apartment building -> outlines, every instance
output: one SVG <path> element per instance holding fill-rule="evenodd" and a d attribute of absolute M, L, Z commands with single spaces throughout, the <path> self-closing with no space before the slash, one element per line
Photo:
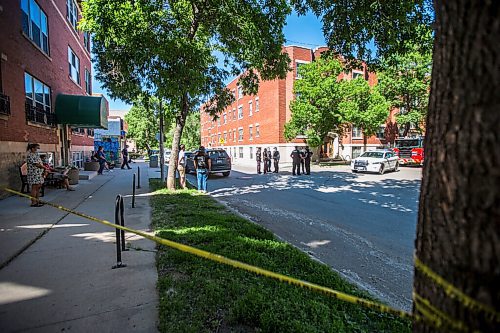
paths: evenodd
<path fill-rule="evenodd" d="M 227 150 L 234 160 L 244 164 L 254 164 L 256 148 L 279 148 L 282 162 L 291 162 L 289 155 L 296 145 L 305 146 L 306 142 L 304 137 L 298 137 L 291 142 L 287 142 L 284 136 L 284 126 L 291 119 L 290 104 L 294 97 L 293 90 L 294 81 L 299 79 L 298 68 L 303 64 L 310 63 L 319 57 L 328 48 L 324 47 L 313 49 L 293 45 L 284 47 L 291 60 L 292 69 L 284 80 L 265 81 L 261 83 L 257 94 L 253 96 L 244 95 L 241 88 L 237 85 L 239 77 L 230 82 L 227 87 L 235 97 L 235 102 L 225 110 L 215 122 L 208 114 L 201 112 L 200 120 L 201 124 L 201 144 L 207 147 L 222 147 Z M 364 147 L 375 147 L 385 143 L 383 137 L 383 125 L 380 134 L 369 138 L 365 141 L 359 129 L 353 127 L 340 139 L 334 135 L 326 138 L 321 150 L 323 157 L 334 157 L 338 155 L 344 155 L 355 156 L 360 154 Z M 372 85 L 376 84 L 376 76 L 364 67 L 343 73 L 340 78 L 349 79 L 361 76 L 367 80 Z"/>
<path fill-rule="evenodd" d="M 27 143 L 40 143 L 41 152 L 48 155 L 51 162 L 57 165 L 70 164 L 80 166 L 83 160 L 90 156 L 94 146 L 93 129 L 107 127 L 107 102 L 103 96 L 91 96 L 92 92 L 90 42 L 89 34 L 79 31 L 77 25 L 80 15 L 79 1 L 73 0 L 22 0 L 18 1 L 0 0 L 0 186 L 17 186 L 19 179 L 18 166 L 24 162 Z"/>

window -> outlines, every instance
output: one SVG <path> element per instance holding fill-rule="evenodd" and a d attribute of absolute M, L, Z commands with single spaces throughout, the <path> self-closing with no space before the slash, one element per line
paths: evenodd
<path fill-rule="evenodd" d="M 251 100 L 249 103 L 248 101 L 249 107 L 249 116 L 252 116 L 253 112 L 253 103 Z"/>
<path fill-rule="evenodd" d="M 227 143 L 227 132 L 224 132 L 223 139 L 224 137 L 224 143 Z"/>
<path fill-rule="evenodd" d="M 363 79 L 364 74 L 363 76 L 363 72 L 354 72 L 353 70 L 352 77 L 354 79 L 355 79 L 359 77 L 362 77 Z"/>
<path fill-rule="evenodd" d="M 253 147 L 249 147 L 249 153 L 250 159 L 253 159 Z"/>
<path fill-rule="evenodd" d="M 238 141 L 242 141 L 243 139 L 243 128 L 239 128 L 238 131 Z"/>
<path fill-rule="evenodd" d="M 70 76 L 75 83 L 80 84 L 80 63 L 79 59 L 70 47 L 68 47 L 68 52 L 69 72 Z"/>
<path fill-rule="evenodd" d="M 259 112 L 260 108 L 259 98 L 256 98 L 255 101 L 255 112 Z"/>
<path fill-rule="evenodd" d="M 236 130 L 233 130 L 233 141 L 236 141 Z"/>
<path fill-rule="evenodd" d="M 66 1 L 67 9 L 67 18 L 68 20 L 75 30 L 77 29 L 78 13 L 77 5 L 76 4 L 75 0 L 68 0 Z"/>
<path fill-rule="evenodd" d="M 48 35 L 48 23 L 47 16 L 37 3 L 33 0 L 21 0 L 22 18 L 22 25 L 23 31 L 44 53 L 49 54 Z"/>
<path fill-rule="evenodd" d="M 25 72 L 25 88 L 26 104 L 35 107 L 41 111 L 51 112 L 51 89 L 40 81 L 33 77 L 29 74 Z"/>
<path fill-rule="evenodd" d="M 255 135 L 256 137 L 260 137 L 260 126 L 261 125 L 257 124 L 255 126 Z"/>
<path fill-rule="evenodd" d="M 218 133 L 218 142 L 216 143 L 220 144 L 221 142 L 221 133 Z"/>
<path fill-rule="evenodd" d="M 238 91 L 238 99 L 244 98 L 243 97 L 243 90 L 241 86 L 239 86 L 237 87 Z"/>
<path fill-rule="evenodd" d="M 233 109 L 233 120 L 236 120 L 236 111 L 237 110 Z"/>
<path fill-rule="evenodd" d="M 251 124 L 249 127 L 249 140 L 253 140 L 253 127 Z"/>
<path fill-rule="evenodd" d="M 223 123 L 226 124 L 227 122 L 227 115 L 225 112 L 223 115 Z"/>
<path fill-rule="evenodd" d="M 86 92 L 90 95 L 92 94 L 91 89 L 91 77 L 90 73 L 86 68 L 85 71 L 85 88 Z"/>
<path fill-rule="evenodd" d="M 305 64 L 306 63 L 300 62 L 296 62 L 296 78 L 300 79 L 301 77 L 299 68 Z"/>
<path fill-rule="evenodd" d="M 362 138 L 362 131 L 360 127 L 353 126 L 352 129 L 352 138 Z"/>
<path fill-rule="evenodd" d="M 83 151 L 79 151 L 77 152 L 72 152 L 72 160 L 71 164 L 76 167 L 78 168 L 82 168 L 83 166 L 83 159 L 84 153 Z"/>
<path fill-rule="evenodd" d="M 90 52 L 90 33 L 85 31 L 83 34 L 84 36 L 84 46 L 86 50 Z"/>
<path fill-rule="evenodd" d="M 376 133 L 376 137 L 380 139 L 385 139 L 385 125 L 382 126 L 381 125 Z"/>
<path fill-rule="evenodd" d="M 238 109 L 238 119 L 242 119 L 243 117 L 243 106 L 239 106 Z"/>
<path fill-rule="evenodd" d="M 87 129 L 87 135 L 91 137 L 95 136 L 94 135 L 94 130 L 92 129 Z"/>
<path fill-rule="evenodd" d="M 243 158 L 244 154 L 243 153 L 243 147 L 239 147 L 239 158 Z"/>

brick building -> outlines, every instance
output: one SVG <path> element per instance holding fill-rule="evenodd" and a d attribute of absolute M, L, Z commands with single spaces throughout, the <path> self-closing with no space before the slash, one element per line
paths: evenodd
<path fill-rule="evenodd" d="M 319 57 L 321 53 L 328 49 L 324 47 L 313 49 L 297 46 L 285 46 L 283 50 L 289 54 L 293 71 L 288 72 L 286 79 L 261 82 L 258 93 L 254 96 L 245 96 L 237 85 L 239 77 L 230 82 L 227 87 L 232 91 L 237 100 L 223 112 L 218 120 L 213 121 L 208 114 L 201 112 L 200 120 L 201 144 L 207 147 L 222 147 L 227 150 L 234 160 L 244 164 L 254 164 L 256 148 L 279 148 L 282 162 L 290 162 L 289 156 L 295 145 L 306 146 L 305 139 L 299 137 L 290 143 L 286 141 L 284 135 L 284 127 L 291 117 L 289 105 L 293 98 L 293 87 L 295 80 L 299 79 L 297 70 L 301 64 L 310 63 Z M 326 157 L 334 157 L 339 154 L 353 156 L 359 155 L 363 149 L 365 142 L 358 128 L 351 128 L 341 140 L 334 136 L 326 138 L 321 153 Z M 348 79 L 362 76 L 372 85 L 376 84 L 376 77 L 374 73 L 369 72 L 364 67 L 341 74 L 341 78 Z M 380 135 L 367 138 L 366 147 L 374 147 L 385 143 L 383 139 L 383 127 Z"/>
<path fill-rule="evenodd" d="M 90 35 L 77 30 L 77 22 L 80 17 L 79 1 L 73 0 L 22 0 L 18 1 L 0 0 L 0 181 L 0 186 L 17 186 L 19 179 L 18 166 L 24 162 L 27 143 L 35 142 L 40 144 L 42 152 L 48 154 L 53 164 L 70 164 L 79 165 L 93 150 L 93 128 L 106 127 L 105 116 L 107 101 L 102 97 L 90 97 L 92 89 L 91 72 Z"/>

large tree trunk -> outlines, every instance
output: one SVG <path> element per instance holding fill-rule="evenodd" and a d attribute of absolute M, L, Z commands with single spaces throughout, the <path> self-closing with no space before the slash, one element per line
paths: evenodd
<path fill-rule="evenodd" d="M 172 141 L 171 154 L 169 164 L 167 182 L 167 188 L 173 190 L 175 189 L 175 176 L 179 151 L 179 147 L 188 112 L 189 112 L 189 103 L 187 94 L 185 94 L 183 98 L 181 108 L 181 112 L 176 117 L 176 123 L 173 140 Z"/>
<path fill-rule="evenodd" d="M 436 25 L 432 82 L 425 143 L 426 151 L 417 227 L 416 256 L 425 265 L 466 295 L 499 313 L 500 306 L 500 90 L 500 1 L 435 0 Z M 468 306 L 463 297 L 450 297 L 442 286 L 417 266 L 415 270 L 414 289 L 416 293 L 414 300 L 414 309 L 417 314 L 422 307 L 429 312 L 429 307 L 423 304 L 422 298 L 427 299 L 432 306 L 445 314 L 456 323 L 461 322 L 471 330 L 486 332 L 499 332 L 500 319 L 488 318 L 487 311 Z M 415 323 L 413 332 L 437 332 L 436 328 L 425 323 Z M 441 331 L 456 331 L 457 327 L 442 327 Z"/>

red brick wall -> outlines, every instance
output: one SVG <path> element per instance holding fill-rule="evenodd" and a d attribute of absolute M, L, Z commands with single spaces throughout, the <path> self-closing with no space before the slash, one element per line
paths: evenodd
<path fill-rule="evenodd" d="M 3 93 L 11 98 L 11 116 L 0 119 L 0 141 L 18 141 L 45 143 L 58 143 L 57 129 L 27 124 L 25 114 L 25 96 L 24 73 L 27 72 L 51 88 L 51 105 L 54 110 L 57 95 L 61 93 L 82 95 L 86 94 L 84 73 L 86 69 L 91 70 L 90 54 L 83 48 L 83 33 L 77 33 L 71 26 L 66 18 L 66 0 L 38 0 L 37 2 L 46 14 L 48 19 L 49 49 L 49 56 L 44 53 L 28 38 L 23 34 L 21 22 L 21 13 L 20 1 L 3 1 L 3 9 L 0 13 L 0 51 L 8 60 L 1 60 Z M 76 84 L 69 76 L 68 61 L 68 44 L 80 59 L 80 85 Z M 93 145 L 93 139 L 85 137 L 72 139 L 84 145 Z"/>

